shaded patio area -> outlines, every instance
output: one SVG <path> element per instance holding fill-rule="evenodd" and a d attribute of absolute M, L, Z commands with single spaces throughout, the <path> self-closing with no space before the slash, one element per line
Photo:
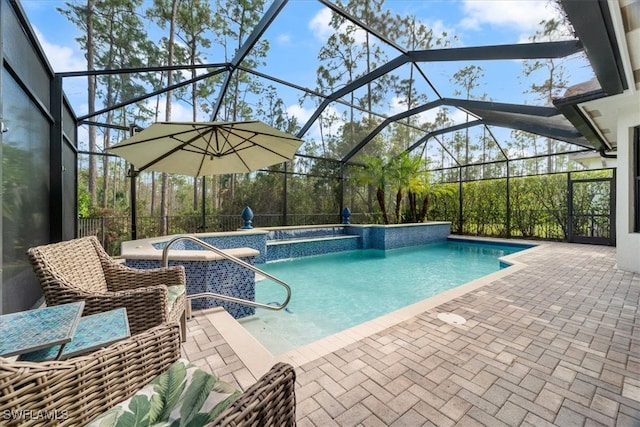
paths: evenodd
<path fill-rule="evenodd" d="M 465 293 L 338 349 L 297 365 L 297 419 L 300 426 L 481 425 L 638 426 L 640 421 L 640 319 L 638 312 L 640 293 L 640 275 L 617 270 L 615 262 L 615 248 L 561 243 L 544 243 L 539 247 L 517 255 L 518 266 Z M 257 379 L 245 362 L 245 358 L 229 344 L 207 314 L 197 313 L 188 323 L 189 339 L 183 346 L 183 354 L 198 365 L 245 389 Z M 452 325 L 439 320 L 437 315 L 444 312 L 454 313 L 467 319 L 464 325 Z M 273 358 L 296 364 L 295 359 L 284 355 Z"/>

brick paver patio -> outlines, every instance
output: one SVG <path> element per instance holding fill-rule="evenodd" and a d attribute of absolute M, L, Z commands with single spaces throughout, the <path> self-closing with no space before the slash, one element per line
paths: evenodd
<path fill-rule="evenodd" d="M 640 293 L 640 275 L 616 270 L 615 248 L 586 245 L 551 243 L 519 256 L 518 260 L 527 266 L 490 282 L 486 285 L 338 350 L 297 367 L 297 418 L 299 426 L 416 426 L 427 425 L 450 426 L 548 426 L 640 426 L 640 319 L 638 312 Z M 242 388 L 248 387 L 256 379 L 206 317 L 196 315 L 189 323 L 190 337 L 183 349 L 188 358 Z M 467 319 L 463 325 L 452 325 L 439 320 L 438 313 L 454 313 Z"/>

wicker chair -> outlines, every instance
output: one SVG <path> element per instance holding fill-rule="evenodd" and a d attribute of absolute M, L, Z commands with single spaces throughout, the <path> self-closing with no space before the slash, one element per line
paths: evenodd
<path fill-rule="evenodd" d="M 83 315 L 90 315 L 121 307 L 126 307 L 131 335 L 136 334 L 163 323 L 181 321 L 182 339 L 186 341 L 186 282 L 184 268 L 180 266 L 151 269 L 134 269 L 118 263 L 107 254 L 95 236 L 90 236 L 47 245 L 30 248 L 27 253 L 43 290 L 46 302 L 50 306 L 85 300 Z"/>
<path fill-rule="evenodd" d="M 120 402 L 131 397 L 145 385 L 169 368 L 180 356 L 180 344 L 178 323 L 161 325 L 85 356 L 59 361 L 37 363 L 16 361 L 0 357 L 0 424 L 10 426 L 41 426 L 45 425 L 82 426 Z M 295 372 L 289 364 L 278 363 L 215 418 L 209 425 L 222 426 L 295 426 Z"/>

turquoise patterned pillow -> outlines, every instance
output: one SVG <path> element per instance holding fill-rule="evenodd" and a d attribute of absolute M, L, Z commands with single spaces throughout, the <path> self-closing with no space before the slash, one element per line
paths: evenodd
<path fill-rule="evenodd" d="M 96 427 L 169 426 L 201 426 L 210 422 L 240 396 L 241 392 L 214 376 L 190 364 L 187 360 L 179 359 L 167 371 L 157 377 L 134 395 L 91 421 L 87 426 Z"/>

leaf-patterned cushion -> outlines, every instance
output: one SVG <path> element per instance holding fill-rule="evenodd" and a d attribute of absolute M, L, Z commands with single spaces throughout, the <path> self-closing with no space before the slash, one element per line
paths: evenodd
<path fill-rule="evenodd" d="M 239 397 L 241 392 L 214 376 L 196 367 L 183 358 L 173 364 L 167 371 L 158 376 L 134 395 L 91 421 L 87 426 L 96 427 L 167 426 L 202 426 L 212 421 L 223 410 Z"/>
<path fill-rule="evenodd" d="M 182 285 L 179 285 L 175 286 L 169 286 L 167 287 L 168 291 L 168 296 L 167 311 L 169 312 L 171 311 L 176 300 L 186 292 L 186 287 Z"/>

